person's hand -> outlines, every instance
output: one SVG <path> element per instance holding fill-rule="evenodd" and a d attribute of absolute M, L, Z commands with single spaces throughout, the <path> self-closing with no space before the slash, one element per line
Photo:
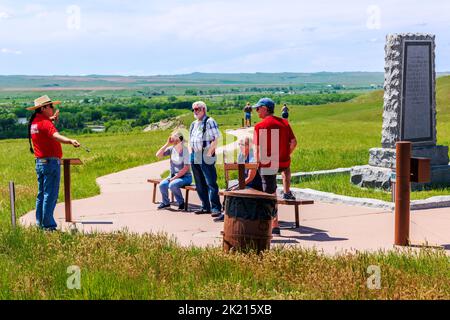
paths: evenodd
<path fill-rule="evenodd" d="M 208 150 L 206 155 L 209 157 L 212 157 L 214 152 L 214 150 L 210 149 Z"/>
<path fill-rule="evenodd" d="M 77 148 L 80 147 L 80 143 L 76 140 L 73 140 L 73 138 L 70 142 L 73 146 Z"/>
<path fill-rule="evenodd" d="M 169 145 L 173 144 L 173 141 L 171 136 L 169 136 L 167 140 L 166 144 Z"/>
<path fill-rule="evenodd" d="M 57 121 L 59 117 L 59 108 L 54 114 L 54 115 L 49 118 L 52 122 L 55 121 Z"/>

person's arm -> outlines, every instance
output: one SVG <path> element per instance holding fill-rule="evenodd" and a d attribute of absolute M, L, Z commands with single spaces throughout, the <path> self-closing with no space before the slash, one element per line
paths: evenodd
<path fill-rule="evenodd" d="M 80 144 L 77 140 L 71 139 L 68 138 L 62 135 L 57 132 L 56 132 L 52 134 L 53 139 L 54 139 L 59 142 L 65 144 L 71 144 L 75 147 L 79 147 L 80 145 Z"/>
<path fill-rule="evenodd" d="M 189 163 L 188 165 L 187 163 L 175 176 L 169 179 L 169 181 L 173 181 L 174 180 L 182 177 L 189 171 L 190 167 Z"/>
<path fill-rule="evenodd" d="M 214 139 L 216 140 L 212 141 L 209 147 L 207 154 L 207 156 L 211 157 L 214 153 L 218 143 L 218 139 Z"/>
<path fill-rule="evenodd" d="M 160 159 L 164 157 L 165 155 L 166 150 L 170 145 L 171 144 L 170 137 L 169 137 L 164 145 L 157 151 L 156 156 L 156 157 Z"/>
<path fill-rule="evenodd" d="M 248 175 L 245 180 L 245 184 L 247 185 L 251 182 L 252 182 L 256 175 L 257 171 L 257 169 L 249 169 L 248 171 Z"/>
<path fill-rule="evenodd" d="M 211 142 L 207 152 L 207 156 L 211 157 L 214 153 L 216 149 L 218 144 L 218 140 L 220 136 L 220 133 L 218 129 L 217 123 L 213 120 L 209 122 L 209 128 L 208 125 L 208 121 L 204 124 L 207 126 L 207 130 L 209 134 L 210 137 L 214 138 L 213 142 L 212 140 Z"/>
<path fill-rule="evenodd" d="M 297 140 L 294 138 L 292 139 L 291 140 L 289 146 L 289 148 L 290 146 L 289 151 L 290 156 L 296 147 L 297 145 Z"/>

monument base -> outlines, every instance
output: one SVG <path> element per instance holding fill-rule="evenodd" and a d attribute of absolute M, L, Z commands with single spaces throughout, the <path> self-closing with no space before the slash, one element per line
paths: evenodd
<path fill-rule="evenodd" d="M 431 159 L 431 166 L 444 166 L 449 164 L 448 146 L 413 146 L 412 151 L 412 157 L 422 157 Z M 369 150 L 369 165 L 376 167 L 388 168 L 393 169 L 396 165 L 396 150 L 388 148 L 373 148 Z"/>
<path fill-rule="evenodd" d="M 352 168 L 350 182 L 360 187 L 371 188 L 377 188 L 389 191 L 391 190 L 391 173 L 396 171 L 389 168 L 378 167 L 369 165 L 363 166 L 356 166 Z M 450 186 L 450 165 L 431 166 L 431 182 L 426 184 L 416 183 L 411 183 L 411 190 L 416 191 L 438 187 Z"/>

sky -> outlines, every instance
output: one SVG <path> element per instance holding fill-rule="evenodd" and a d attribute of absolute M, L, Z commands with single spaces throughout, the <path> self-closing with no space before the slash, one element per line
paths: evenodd
<path fill-rule="evenodd" d="M 414 1 L 398 0 L 343 0 L 339 1 L 309 0 L 183 0 L 130 0 L 42 0 L 38 1 L 0 0 L 0 74 L 45 75 L 83 75 L 88 74 L 131 75 L 184 74 L 194 72 L 222 73 L 261 72 L 315 72 L 374 71 L 383 72 L 385 36 L 390 33 L 415 32 L 436 34 L 436 70 L 440 72 L 450 71 L 450 1 L 444 0 Z"/>

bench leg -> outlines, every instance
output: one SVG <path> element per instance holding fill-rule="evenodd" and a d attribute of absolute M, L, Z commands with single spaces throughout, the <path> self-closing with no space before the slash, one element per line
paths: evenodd
<path fill-rule="evenodd" d="M 152 201 L 155 205 L 156 201 L 156 183 L 153 184 L 153 190 Z"/>
<path fill-rule="evenodd" d="M 299 210 L 298 205 L 295 205 L 295 224 L 296 228 L 299 228 L 300 227 L 299 222 Z"/>
<path fill-rule="evenodd" d="M 173 204 L 174 200 L 174 195 L 171 191 L 171 201 Z"/>
<path fill-rule="evenodd" d="M 185 206 L 184 211 L 188 211 L 189 195 L 189 191 L 190 190 L 186 189 L 185 198 Z"/>

